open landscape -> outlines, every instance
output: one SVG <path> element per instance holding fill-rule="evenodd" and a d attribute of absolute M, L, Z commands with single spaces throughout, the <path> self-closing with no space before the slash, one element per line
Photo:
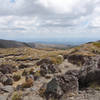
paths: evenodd
<path fill-rule="evenodd" d="M 0 0 L 0 100 L 100 100 L 100 0 Z"/>
<path fill-rule="evenodd" d="M 100 41 L 96 41 L 98 42 L 92 42 L 88 43 L 78 46 L 66 49 L 66 50 L 50 48 L 42 48 L 42 49 L 26 47 L 10 48 L 1 48 L 0 51 L 0 100 L 99 100 L 100 98 L 100 47 Z"/>

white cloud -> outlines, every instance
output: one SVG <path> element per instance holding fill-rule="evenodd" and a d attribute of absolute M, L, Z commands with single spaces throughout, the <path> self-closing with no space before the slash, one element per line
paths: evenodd
<path fill-rule="evenodd" d="M 55 37 L 79 37 L 77 36 L 84 37 L 95 37 L 94 33 L 95 34 L 99 36 L 97 37 L 100 37 L 99 33 L 100 29 L 100 0 L 15 0 L 15 2 L 11 2 L 10 0 L 0 0 L 0 36 L 3 37 L 4 37 L 3 33 L 10 34 L 5 36 L 7 37 L 7 36 L 15 39 L 18 38 L 19 35 L 22 35 L 19 37 L 30 38 L 34 37 L 41 38 L 46 37 L 50 38 Z"/>

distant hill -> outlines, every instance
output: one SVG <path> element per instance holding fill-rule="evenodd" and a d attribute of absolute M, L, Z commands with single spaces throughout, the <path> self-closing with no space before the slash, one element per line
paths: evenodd
<path fill-rule="evenodd" d="M 66 45 L 54 44 L 50 44 L 36 43 L 32 43 L 22 42 L 10 40 L 6 40 L 0 39 L 0 48 L 12 48 L 25 47 L 37 48 L 40 49 L 47 48 L 60 49 L 65 49 L 73 47 L 70 45 Z"/>
<path fill-rule="evenodd" d="M 12 48 L 25 47 L 30 47 L 27 43 L 23 42 L 19 42 L 11 40 L 4 40 L 0 39 L 0 48 Z"/>
<path fill-rule="evenodd" d="M 28 43 L 29 46 L 33 48 L 35 45 L 35 48 L 40 49 L 47 48 L 60 49 L 67 49 L 72 47 L 74 46 L 68 45 L 56 44 L 49 44 L 37 43 Z"/>

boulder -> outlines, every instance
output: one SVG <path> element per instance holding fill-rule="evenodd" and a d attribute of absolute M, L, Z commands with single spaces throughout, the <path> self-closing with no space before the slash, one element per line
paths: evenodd
<path fill-rule="evenodd" d="M 38 67 L 39 66 L 43 64 L 53 64 L 53 62 L 49 59 L 43 59 L 38 62 L 37 63 Z"/>
<path fill-rule="evenodd" d="M 50 81 L 47 85 L 46 91 L 45 92 L 45 96 L 47 99 L 48 100 L 52 98 L 55 99 L 60 100 L 64 95 L 67 99 L 68 94 L 73 93 L 77 93 L 78 91 L 78 86 L 79 88 L 78 84 L 78 80 L 77 77 L 76 77 L 72 75 L 64 74 L 66 75 L 57 76 Z"/>
<path fill-rule="evenodd" d="M 13 83 L 13 78 L 9 76 L 5 75 L 4 75 L 0 78 L 0 82 L 5 85 L 12 85 Z"/>
<path fill-rule="evenodd" d="M 92 57 L 82 55 L 74 54 L 70 54 L 72 55 L 67 55 L 67 58 L 70 63 L 75 64 L 79 66 L 84 65 L 84 64 L 87 60 L 91 58 Z"/>
<path fill-rule="evenodd" d="M 21 64 L 20 66 L 19 64 L 19 69 L 29 68 L 31 66 L 29 65 Z"/>
<path fill-rule="evenodd" d="M 11 74 L 16 71 L 16 67 L 11 65 L 0 65 L 0 72 L 2 72 L 4 74 Z"/>
<path fill-rule="evenodd" d="M 70 75 L 74 76 L 78 78 L 79 76 L 79 70 L 69 70 L 64 74 L 66 75 Z"/>
<path fill-rule="evenodd" d="M 58 65 L 50 64 L 42 64 L 40 67 L 40 72 L 42 76 L 45 76 L 47 74 L 52 74 L 60 72 L 60 69 L 56 66 Z"/>
<path fill-rule="evenodd" d="M 8 100 L 8 98 L 9 94 L 8 93 L 0 95 L 0 100 Z"/>
<path fill-rule="evenodd" d="M 27 75 L 25 81 L 26 79 L 26 82 L 31 79 L 32 80 L 34 80 L 34 76 L 32 75 Z"/>
<path fill-rule="evenodd" d="M 12 86 L 8 85 L 6 86 L 4 86 L 0 87 L 0 90 L 5 93 L 8 92 L 6 93 L 11 93 L 15 90 L 14 89 Z"/>
<path fill-rule="evenodd" d="M 94 82 L 100 82 L 100 56 L 95 56 L 97 57 L 91 57 L 93 58 L 86 61 L 86 62 L 79 72 L 79 77 L 78 75 L 79 83 L 80 88 L 81 88 L 85 87 L 90 86 L 88 85 Z"/>

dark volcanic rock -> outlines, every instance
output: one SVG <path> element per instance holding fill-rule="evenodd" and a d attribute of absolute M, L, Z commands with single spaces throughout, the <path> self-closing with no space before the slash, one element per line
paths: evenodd
<path fill-rule="evenodd" d="M 83 67 L 81 69 L 79 73 L 79 78 L 78 76 L 79 82 L 79 84 L 80 88 L 85 87 L 94 82 L 100 82 L 100 57 L 99 56 L 95 56 L 97 57 L 93 57 L 92 59 L 87 60 Z"/>
<path fill-rule="evenodd" d="M 53 98 L 59 100 L 61 100 L 59 99 L 63 97 L 63 95 L 66 95 L 67 98 L 68 94 L 73 93 L 77 93 L 78 91 L 78 80 L 75 76 L 71 75 L 66 75 L 68 74 L 64 75 L 58 76 L 52 79 L 47 85 L 46 92 L 45 90 L 45 95 L 47 99 L 48 100 L 51 98 Z"/>
<path fill-rule="evenodd" d="M 79 76 L 79 70 L 70 70 L 66 72 L 65 75 L 72 75 L 78 78 Z"/>
<path fill-rule="evenodd" d="M 16 71 L 17 71 L 16 67 L 11 65 L 0 65 L 0 72 L 2 72 L 4 74 L 11 74 Z"/>
<path fill-rule="evenodd" d="M 49 59 L 43 59 L 38 62 L 37 63 L 38 66 L 44 64 L 53 64 L 53 62 Z"/>
<path fill-rule="evenodd" d="M 60 70 L 56 65 L 52 64 L 42 64 L 40 67 L 40 72 L 42 76 L 45 76 L 47 74 L 52 74 L 60 72 Z"/>
<path fill-rule="evenodd" d="M 13 80 L 10 76 L 4 75 L 0 78 L 0 82 L 5 85 L 12 85 L 13 84 Z"/>
<path fill-rule="evenodd" d="M 29 61 L 38 60 L 36 59 L 30 58 L 26 58 L 24 59 L 18 59 L 15 61 Z"/>
<path fill-rule="evenodd" d="M 68 59 L 69 62 L 75 64 L 79 66 L 84 65 L 85 62 L 89 59 L 91 59 L 91 57 L 82 55 L 75 54 L 73 55 L 66 55 L 65 58 Z"/>
<path fill-rule="evenodd" d="M 19 64 L 19 69 L 29 68 L 31 66 L 29 65 L 21 64 L 20 66 Z"/>

